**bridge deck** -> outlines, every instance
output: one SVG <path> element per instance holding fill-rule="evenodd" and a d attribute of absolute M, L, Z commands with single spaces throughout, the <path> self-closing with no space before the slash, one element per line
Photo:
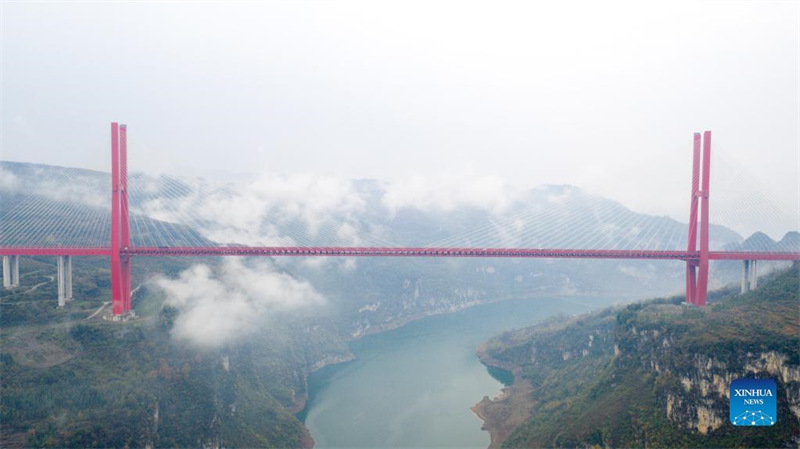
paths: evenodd
<path fill-rule="evenodd" d="M 237 247 L 138 247 L 122 249 L 120 253 L 135 256 L 258 256 L 281 257 L 451 257 L 546 258 L 622 259 L 681 260 L 699 260 L 699 252 L 643 250 L 604 250 L 558 249 L 504 248 L 407 248 L 383 247 Z M 107 247 L 88 248 L 54 247 L 1 247 L 0 255 L 39 255 L 110 256 L 112 250 Z M 708 254 L 710 260 L 800 260 L 800 253 L 792 252 L 735 252 L 713 251 Z"/>

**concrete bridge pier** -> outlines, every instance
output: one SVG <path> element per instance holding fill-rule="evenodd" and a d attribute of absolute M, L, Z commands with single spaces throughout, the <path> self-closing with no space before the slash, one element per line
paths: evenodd
<path fill-rule="evenodd" d="M 19 255 L 11 255 L 9 256 L 2 256 L 3 284 L 3 288 L 12 288 L 19 287 Z"/>
<path fill-rule="evenodd" d="M 72 272 L 72 256 L 57 256 L 57 261 L 58 273 L 57 277 L 58 283 L 58 307 L 64 307 L 67 301 L 73 301 Z"/>
<path fill-rule="evenodd" d="M 65 295 L 64 274 L 64 260 L 63 256 L 57 256 L 57 279 L 58 301 L 58 307 L 60 308 L 65 306 Z"/>
<path fill-rule="evenodd" d="M 741 285 L 741 292 L 742 294 L 757 288 L 757 260 L 743 260 L 742 270 Z"/>
<path fill-rule="evenodd" d="M 11 265 L 11 270 L 10 268 L 11 274 L 10 278 L 11 280 L 11 288 L 19 287 L 20 283 L 19 266 L 19 261 L 20 255 L 10 255 Z"/>
<path fill-rule="evenodd" d="M 3 283 L 3 287 L 7 289 L 11 287 L 11 271 L 10 256 L 2 256 Z"/>
<path fill-rule="evenodd" d="M 749 289 L 750 284 L 749 283 L 750 279 L 749 270 L 750 267 L 749 260 L 743 260 L 742 263 L 741 287 L 740 293 L 743 294 L 750 290 Z"/>
<path fill-rule="evenodd" d="M 73 287 L 72 264 L 72 256 L 66 256 L 67 270 L 66 288 L 67 300 L 72 301 L 74 300 L 73 295 Z"/>

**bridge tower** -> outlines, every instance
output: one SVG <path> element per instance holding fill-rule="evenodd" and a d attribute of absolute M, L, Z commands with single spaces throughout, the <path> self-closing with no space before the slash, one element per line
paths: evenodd
<path fill-rule="evenodd" d="M 129 215 L 128 199 L 127 154 L 127 126 L 123 123 L 120 127 L 120 209 L 121 243 L 122 249 L 126 250 L 131 247 L 130 238 Z M 128 313 L 131 309 L 131 256 L 126 254 L 120 256 L 121 266 L 121 280 L 122 298 L 124 302 L 124 311 Z"/>
<path fill-rule="evenodd" d="M 127 130 L 126 125 L 120 125 L 116 122 L 111 124 L 112 143 L 111 147 L 112 171 L 111 238 L 110 244 L 112 307 L 113 316 L 121 316 L 130 311 L 130 303 L 131 291 L 130 287 L 131 269 L 130 255 L 120 254 L 122 250 L 130 247 L 130 240 L 127 191 Z"/>
<path fill-rule="evenodd" d="M 699 259 L 692 258 L 687 260 L 686 287 L 686 303 L 698 306 L 705 306 L 707 297 L 709 258 L 709 203 L 710 169 L 711 131 L 705 131 L 701 139 L 700 133 L 694 133 L 693 148 L 692 181 L 687 253 L 697 254 L 698 207 L 700 211 L 700 226 Z M 701 142 L 702 144 L 702 178 L 700 172 L 701 164 Z"/>

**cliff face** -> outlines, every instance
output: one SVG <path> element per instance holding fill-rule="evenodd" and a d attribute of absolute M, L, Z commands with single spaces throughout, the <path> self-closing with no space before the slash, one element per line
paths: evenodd
<path fill-rule="evenodd" d="M 679 298 L 656 300 L 576 318 L 566 319 L 495 337 L 484 347 L 490 358 L 508 366 L 513 365 L 518 378 L 533 383 L 530 417 L 503 444 L 509 447 L 532 446 L 717 446 L 796 447 L 800 430 L 800 308 L 800 277 L 796 265 L 764 282 L 759 290 L 742 296 L 721 292 L 705 311 L 684 306 Z M 728 421 L 729 388 L 733 379 L 754 378 L 775 378 L 778 388 L 778 423 L 771 427 L 745 428 L 732 426 Z"/>
<path fill-rule="evenodd" d="M 792 395 L 792 384 L 797 385 L 800 381 L 800 368 L 795 365 L 788 365 L 788 355 L 772 351 L 755 354 L 749 351 L 737 369 L 731 369 L 728 364 L 716 358 L 696 355 L 694 366 L 680 375 L 680 389 L 665 389 L 666 411 L 667 418 L 680 427 L 706 434 L 723 426 L 728 418 L 727 404 L 730 398 L 729 393 L 732 380 L 750 377 L 768 377 L 776 379 L 782 388 L 787 404 L 795 419 L 800 418 L 800 399 L 797 394 Z"/>
<path fill-rule="evenodd" d="M 714 435 L 716 431 L 728 426 L 729 389 L 732 381 L 741 378 L 764 377 L 776 380 L 785 408 L 781 414 L 783 420 L 795 421 L 800 418 L 800 398 L 797 393 L 800 380 L 797 339 L 798 321 L 797 300 L 791 301 L 770 300 L 773 292 L 765 291 L 747 298 L 740 298 L 734 303 L 721 305 L 695 318 L 686 316 L 688 312 L 680 305 L 660 305 L 655 314 L 645 308 L 634 314 L 621 313 L 615 334 L 618 353 L 615 363 L 618 369 L 634 369 L 652 374 L 660 388 L 656 392 L 656 402 L 664 411 L 666 417 L 675 428 L 703 435 Z M 772 306 L 773 310 L 766 310 L 765 306 Z M 785 307 L 794 303 L 794 309 Z"/>

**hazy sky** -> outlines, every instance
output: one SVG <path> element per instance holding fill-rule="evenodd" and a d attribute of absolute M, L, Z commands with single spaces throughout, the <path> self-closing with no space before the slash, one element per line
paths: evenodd
<path fill-rule="evenodd" d="M 2 3 L 2 159 L 109 170 L 108 122 L 116 120 L 130 125 L 131 170 L 188 174 L 280 172 L 401 180 L 410 177 L 495 177 L 522 187 L 544 184 L 575 184 L 615 198 L 639 211 L 687 219 L 692 132 L 710 129 L 714 134 L 714 151 L 744 167 L 795 218 L 800 187 L 800 12 L 798 2 L 455 2 L 323 1 L 318 2 Z"/>

